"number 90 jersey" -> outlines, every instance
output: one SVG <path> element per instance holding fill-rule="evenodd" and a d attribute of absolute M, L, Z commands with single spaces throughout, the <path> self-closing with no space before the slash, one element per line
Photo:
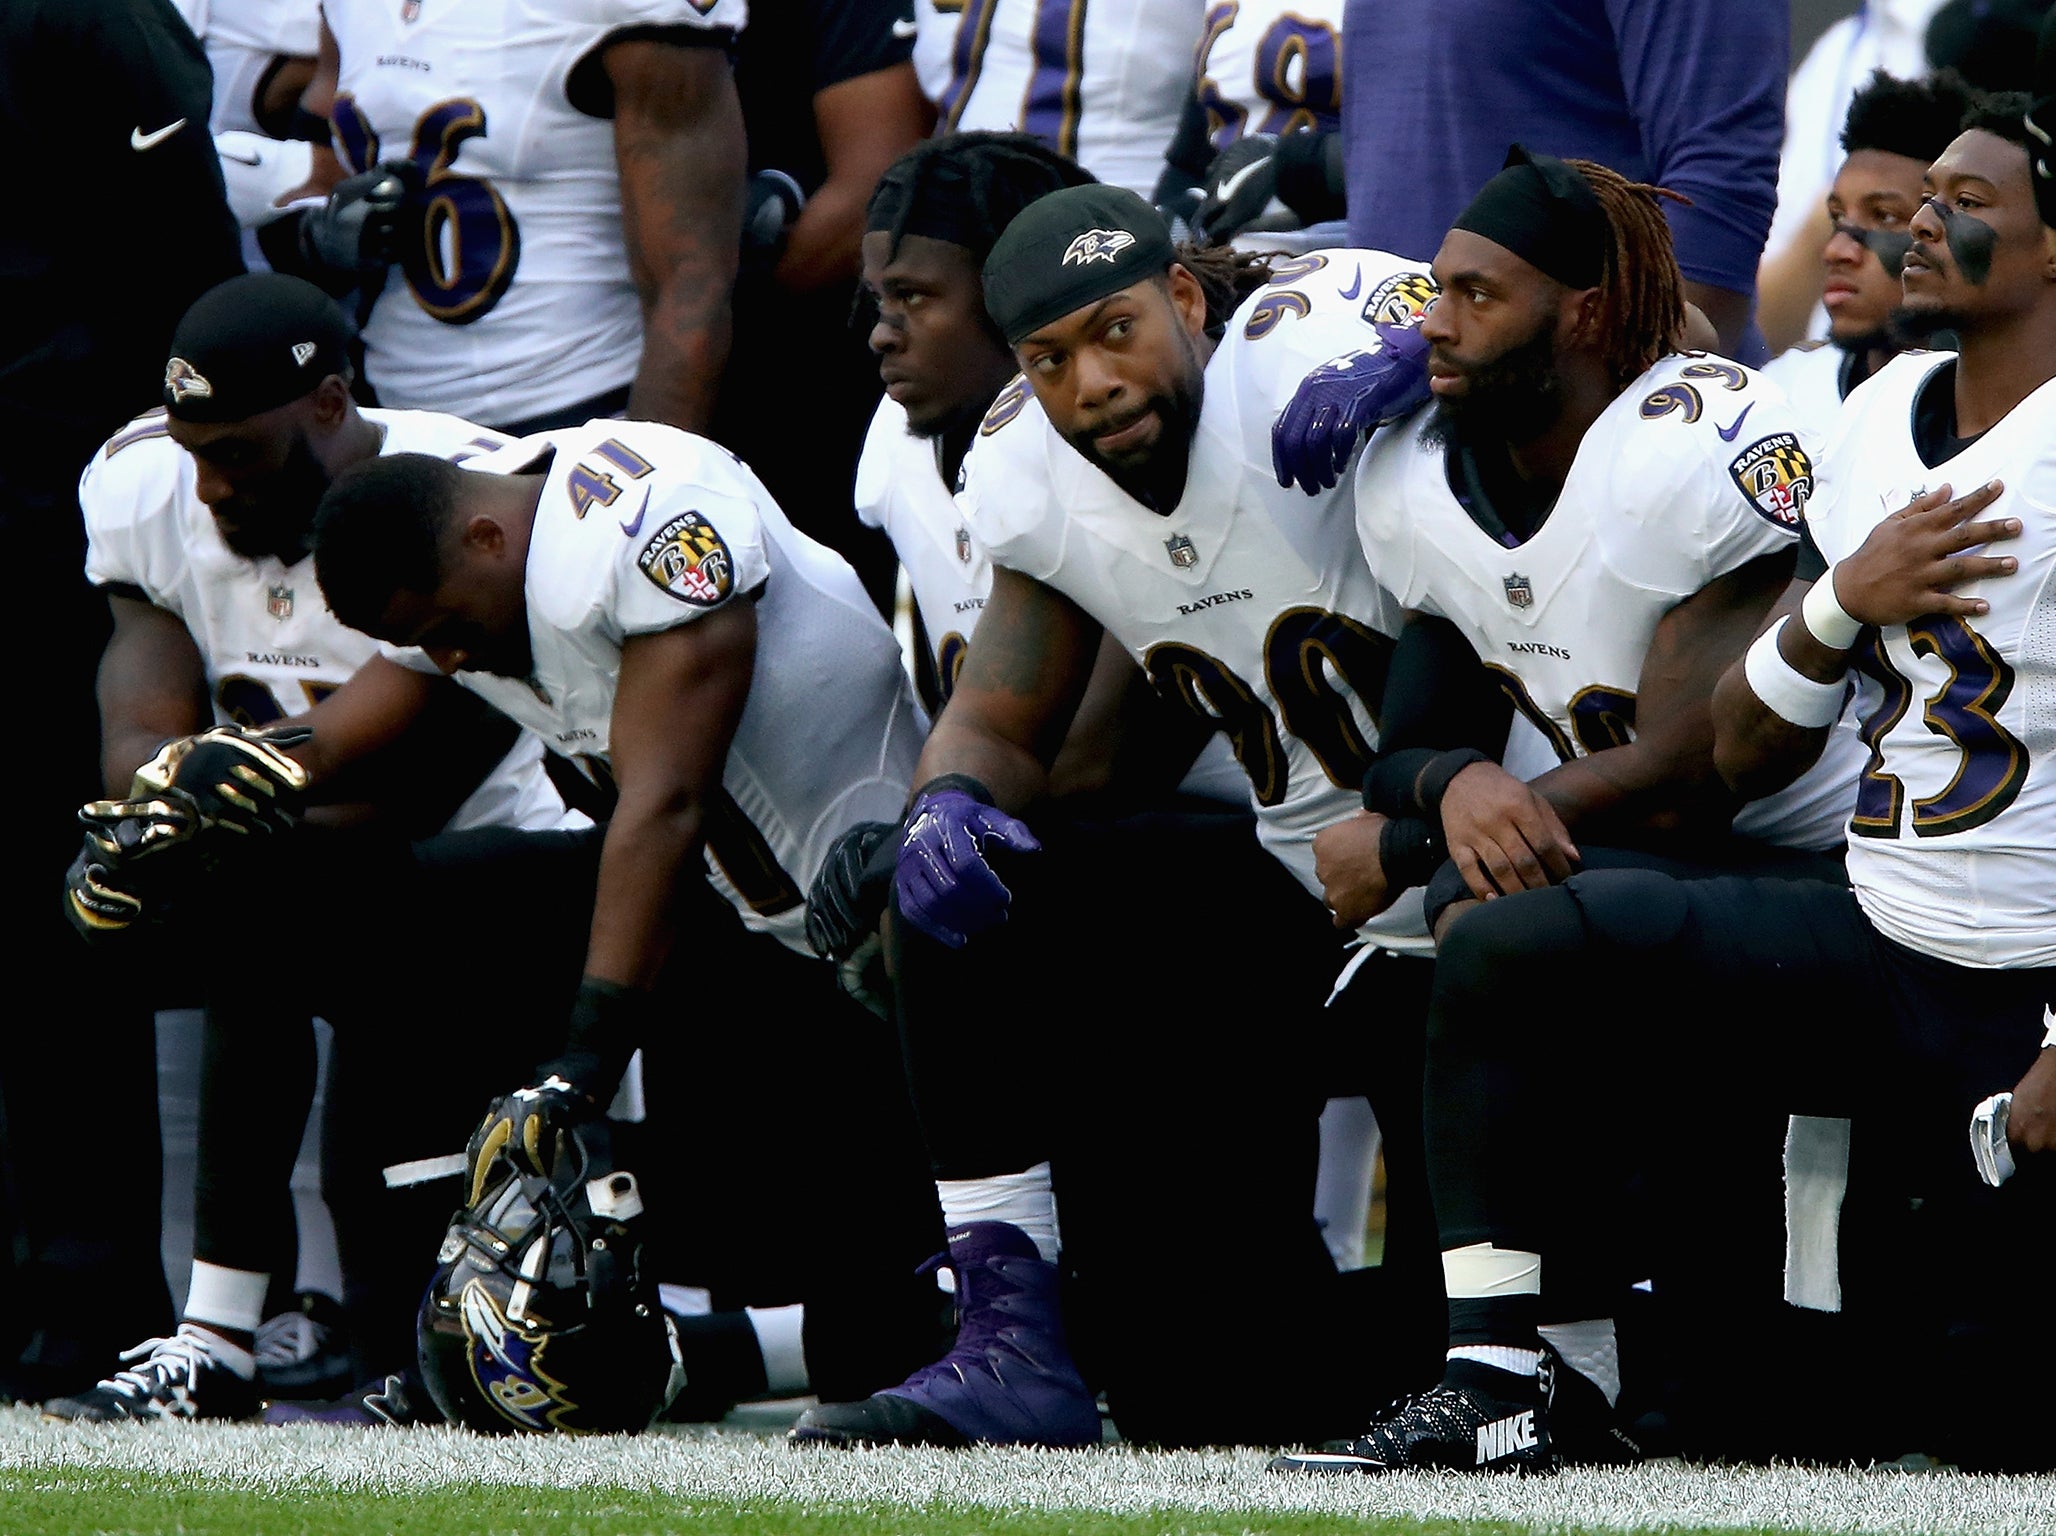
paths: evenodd
<path fill-rule="evenodd" d="M 1270 425 L 1308 371 L 1371 337 L 1364 315 L 1417 318 L 1435 291 L 1424 269 L 1382 252 L 1337 250 L 1281 262 L 1269 284 L 1238 308 L 1205 371 L 1204 397 L 1181 502 L 1164 516 L 1132 499 L 1058 435 L 1022 380 L 1002 392 L 969 454 L 961 506 L 995 561 L 1065 594 L 1130 650 L 1158 692 L 1228 736 L 1248 777 L 1261 840 L 1318 897 L 1311 842 L 1316 832 L 1360 810 L 1362 779 L 1376 740 L 1376 713 L 1401 611 L 1371 576 L 1353 531 L 1349 481 L 1315 498 L 1278 485 L 1271 465 Z M 1389 947 L 1425 948 L 1417 894 L 1365 929 Z"/>
<path fill-rule="evenodd" d="M 1850 823 L 1849 873 L 1859 901 L 1878 930 L 1907 948 L 1967 966 L 2017 968 L 2056 965 L 2056 783 L 2047 760 L 2056 738 L 2056 385 L 2045 384 L 1957 456 L 1930 467 L 1915 448 L 1911 428 L 1921 390 L 1953 388 L 1953 353 L 1903 354 L 1851 394 L 1824 454 L 1830 492 L 1809 508 L 1808 523 L 1829 564 L 1855 553 L 1874 526 L 1925 490 L 1948 483 L 1961 493 L 1997 477 L 2005 489 L 1982 518 L 2017 517 L 2024 531 L 1991 551 L 2017 557 L 2017 572 L 1957 588 L 1959 595 L 1987 600 L 1989 612 L 1967 619 L 1934 615 L 1862 635 L 1854 653 L 1862 736 L 1869 749 Z"/>
<path fill-rule="evenodd" d="M 611 726 L 624 644 L 633 637 L 676 629 L 739 600 L 756 599 L 757 635 L 750 693 L 726 757 L 720 790 L 704 808 L 705 856 L 711 880 L 753 930 L 769 932 L 805 955 L 804 896 L 834 839 L 856 821 L 900 819 L 925 728 L 895 640 L 843 559 L 796 531 L 755 476 L 723 447 L 654 422 L 595 421 L 579 428 L 532 436 L 465 466 L 479 472 L 522 474 L 549 457 L 527 556 L 525 594 L 534 672 L 525 680 L 463 670 L 455 678 L 611 790 Z M 392 659 L 425 672 L 437 669 L 420 651 L 387 647 Z"/>
<path fill-rule="evenodd" d="M 1667 356 L 1626 387 L 1585 433 L 1554 508 L 1533 535 L 1513 546 L 1475 519 L 1451 488 L 1450 456 L 1423 442 L 1432 410 L 1378 433 L 1356 466 L 1356 515 L 1369 565 L 1408 609 L 1444 617 L 1460 629 L 1516 706 L 1564 762 L 1632 741 L 1642 669 L 1659 624 L 1679 603 L 1754 559 L 1795 548 L 1803 505 L 1815 487 L 1807 432 L 1781 390 L 1750 370 L 1719 359 L 1689 354 Z M 1751 804 L 1736 818 L 1736 830 L 1785 846 L 1824 850 L 1841 843 L 1857 750 L 1852 734 L 1838 728 L 1819 764 L 1782 792 Z"/>
<path fill-rule="evenodd" d="M 197 494 L 195 461 L 168 436 L 162 409 L 136 419 L 102 446 L 82 475 L 79 494 L 88 540 L 86 575 L 93 584 L 139 597 L 181 620 L 202 660 L 217 722 L 259 727 L 307 712 L 379 651 L 375 641 L 342 625 L 328 610 L 319 591 L 311 558 L 287 567 L 275 558 L 248 560 L 229 549 Z M 447 824 L 453 830 L 477 826 L 554 827 L 565 823 L 566 812 L 543 770 L 540 744 L 526 732 Z M 456 418 L 436 413 L 368 410 L 362 414 L 384 432 L 381 452 L 416 452 L 456 460 L 494 450 L 507 441 Z"/>
<path fill-rule="evenodd" d="M 367 373 L 384 404 L 447 410 L 486 422 L 512 422 L 572 406 L 630 383 L 641 355 L 642 313 L 627 256 L 611 110 L 612 92 L 599 57 L 606 40 L 627 28 L 686 29 L 723 41 L 744 25 L 743 0 L 439 0 L 326 0 L 326 18 L 340 51 L 339 90 L 332 113 L 337 151 L 352 172 L 391 158 L 413 160 L 425 179 L 423 225 L 389 273 L 363 331 Z"/>

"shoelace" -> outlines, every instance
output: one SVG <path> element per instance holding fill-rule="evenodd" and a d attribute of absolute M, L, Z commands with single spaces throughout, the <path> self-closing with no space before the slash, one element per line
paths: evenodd
<path fill-rule="evenodd" d="M 311 1358 L 320 1347 L 326 1330 L 302 1313 L 292 1312 L 277 1315 L 262 1322 L 256 1331 L 254 1349 L 255 1364 L 261 1369 L 297 1365 Z"/>
<path fill-rule="evenodd" d="M 181 1324 L 172 1336 L 149 1339 L 118 1357 L 124 1361 L 139 1360 L 141 1364 L 118 1372 L 100 1382 L 99 1386 L 132 1398 L 153 1397 L 159 1388 L 174 1378 L 181 1378 L 190 1383 L 204 1364 L 218 1363 L 205 1333 L 189 1324 Z"/>

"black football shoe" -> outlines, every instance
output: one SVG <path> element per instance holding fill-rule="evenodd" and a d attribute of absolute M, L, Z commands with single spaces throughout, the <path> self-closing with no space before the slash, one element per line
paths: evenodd
<path fill-rule="evenodd" d="M 1349 1440 L 1326 1443 L 1316 1451 L 1282 1454 L 1268 1463 L 1271 1471 L 1323 1474 L 1374 1473 L 1409 1470 L 1442 1470 L 1547 1473 L 1555 1470 L 1547 1409 L 1539 1381 L 1467 1361 L 1454 1361 L 1441 1383 L 1425 1392 L 1405 1396 L 1380 1413 L 1364 1433 Z"/>
<path fill-rule="evenodd" d="M 230 1420 L 251 1418 L 260 1406 L 252 1356 L 203 1327 L 183 1322 L 171 1337 L 151 1339 L 120 1357 L 135 1363 L 76 1396 L 49 1400 L 42 1407 L 46 1419 L 83 1422 Z"/>
<path fill-rule="evenodd" d="M 1558 1465 L 1623 1466 L 1639 1463 L 1645 1456 L 1641 1445 L 1624 1428 L 1618 1411 L 1609 1403 L 1599 1385 L 1565 1363 L 1545 1345 L 1541 1366 L 1542 1392 L 1547 1405 L 1550 1441 Z"/>
<path fill-rule="evenodd" d="M 302 1292 L 296 1297 L 294 1309 L 266 1319 L 256 1330 L 254 1350 L 260 1395 L 268 1401 L 302 1401 L 332 1399 L 348 1391 L 356 1383 L 340 1304 L 319 1292 Z"/>

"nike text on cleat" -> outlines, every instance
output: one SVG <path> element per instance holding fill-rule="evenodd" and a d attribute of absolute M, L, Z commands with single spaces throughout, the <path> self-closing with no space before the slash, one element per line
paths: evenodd
<path fill-rule="evenodd" d="M 44 1404 L 44 1418 L 63 1421 L 103 1422 L 248 1418 L 258 1410 L 253 1356 L 202 1327 L 184 1322 L 171 1337 L 151 1339 L 121 1355 L 122 1360 L 136 1362 L 75 1397 L 54 1399 Z"/>
<path fill-rule="evenodd" d="M 1363 1434 L 1347 1441 L 1328 1443 L 1315 1452 L 1282 1454 L 1269 1463 L 1271 1471 L 1323 1474 L 1366 1473 L 1424 1469 L 1545 1473 L 1555 1469 L 1546 1409 L 1541 1405 L 1538 1382 L 1487 1368 L 1473 1368 L 1461 1384 L 1447 1380 L 1428 1391 L 1404 1397 L 1379 1414 Z"/>
<path fill-rule="evenodd" d="M 186 124 L 187 118 L 181 118 L 161 128 L 146 134 L 139 126 L 132 129 L 130 137 L 131 148 L 138 152 L 143 152 L 155 147 L 170 137 Z"/>

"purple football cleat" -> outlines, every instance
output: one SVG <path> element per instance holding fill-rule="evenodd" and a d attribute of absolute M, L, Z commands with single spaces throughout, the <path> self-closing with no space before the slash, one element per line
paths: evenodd
<path fill-rule="evenodd" d="M 948 1254 L 930 1262 L 950 1265 L 955 1278 L 960 1333 L 951 1351 L 901 1384 L 858 1403 L 822 1404 L 801 1415 L 792 1432 L 793 1440 L 851 1446 L 901 1444 L 960 1446 L 977 1443 L 1082 1446 L 1101 1443 L 1098 1409 L 1069 1354 L 1059 1307 L 1057 1266 L 1041 1259 L 1032 1241 L 1016 1227 L 1002 1222 L 975 1222 L 950 1231 Z"/>
<path fill-rule="evenodd" d="M 342 1398 L 327 1402 L 269 1402 L 263 1409 L 263 1422 L 270 1425 L 319 1424 L 335 1427 L 405 1427 L 442 1422 L 425 1392 L 398 1374 L 390 1374 L 362 1386 Z"/>

